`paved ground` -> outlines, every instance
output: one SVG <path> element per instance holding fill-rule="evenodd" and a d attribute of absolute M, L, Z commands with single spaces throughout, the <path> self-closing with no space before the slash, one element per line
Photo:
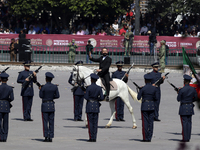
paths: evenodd
<path fill-rule="evenodd" d="M 130 98 L 131 105 L 133 106 L 134 112 L 138 127 L 137 129 L 132 129 L 132 124 L 131 117 L 126 107 L 125 110 L 125 118 L 126 122 L 118 122 L 114 121 L 112 127 L 109 129 L 104 128 L 108 121 L 110 114 L 110 109 L 107 102 L 102 102 L 101 111 L 99 119 L 99 124 L 97 142 L 95 143 L 89 143 L 85 141 L 88 140 L 88 131 L 83 122 L 73 122 L 73 102 L 72 98 L 71 87 L 68 83 L 68 79 L 70 74 L 70 70 L 66 71 L 59 70 L 59 71 L 52 70 L 52 72 L 56 77 L 53 83 L 59 84 L 59 89 L 61 97 L 56 102 L 55 137 L 52 143 L 46 143 L 42 142 L 43 138 L 42 129 L 41 110 L 41 100 L 38 95 L 39 91 L 35 85 L 34 87 L 35 93 L 32 110 L 32 114 L 33 122 L 24 122 L 22 119 L 22 101 L 20 96 L 20 86 L 16 82 L 18 71 L 20 71 L 15 68 L 7 71 L 10 75 L 8 84 L 14 86 L 15 99 L 13 102 L 13 107 L 10 114 L 9 134 L 7 143 L 1 143 L 1 150 L 28 150 L 26 149 L 35 150 L 45 149 L 52 150 L 68 149 L 73 150 L 110 149 L 120 150 L 123 149 L 134 149 L 143 150 L 147 149 L 158 150 L 176 150 L 179 146 L 181 137 L 181 129 L 180 118 L 178 115 L 179 104 L 176 100 L 177 94 L 170 85 L 166 82 L 162 85 L 162 98 L 160 108 L 160 119 L 163 121 L 154 123 L 154 134 L 151 143 L 143 143 L 139 141 L 142 139 L 140 104 L 134 101 Z M 200 140 L 200 113 L 196 106 L 195 108 L 195 116 L 193 116 L 192 136 L 191 141 L 188 145 L 191 150 L 195 150 L 197 146 L 200 146 L 199 142 Z M 179 87 L 181 87 L 183 81 L 181 73 L 171 73 L 169 76 L 169 80 Z M 143 85 L 143 72 L 131 72 L 129 77 L 140 85 Z M 44 75 L 47 70 L 41 70 L 38 75 L 38 81 L 44 84 Z M 129 80 L 128 84 L 135 92 L 135 87 Z M 85 111 L 85 102 L 84 107 L 83 111 Z"/>

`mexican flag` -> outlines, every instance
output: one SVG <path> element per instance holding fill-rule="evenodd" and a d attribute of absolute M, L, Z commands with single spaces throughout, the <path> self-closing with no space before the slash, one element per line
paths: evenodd
<path fill-rule="evenodd" d="M 190 86 L 194 87 L 196 89 L 198 96 L 199 101 L 200 99 L 200 78 L 195 69 L 194 68 L 194 67 L 191 61 L 190 62 L 190 58 L 189 58 L 187 53 L 186 52 L 184 47 L 182 48 L 183 60 L 183 74 L 186 74 L 192 77 L 192 79 L 190 83 Z"/>

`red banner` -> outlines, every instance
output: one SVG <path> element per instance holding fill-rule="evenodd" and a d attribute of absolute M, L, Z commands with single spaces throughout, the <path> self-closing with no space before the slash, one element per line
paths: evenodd
<path fill-rule="evenodd" d="M 111 36 L 91 35 L 75 35 L 55 34 L 34 34 L 36 35 L 27 34 L 26 37 L 27 39 L 31 39 L 31 43 L 33 46 L 37 46 L 41 45 L 49 47 L 48 50 L 52 50 L 53 48 L 55 51 L 55 47 L 66 46 L 73 40 L 71 39 L 75 39 L 75 43 L 80 47 L 81 46 L 86 46 L 88 40 L 91 40 L 92 45 L 95 47 L 105 47 L 120 48 L 120 51 L 122 51 L 124 47 L 123 43 L 124 39 L 124 37 L 120 36 Z M 181 37 L 163 36 L 157 36 L 157 47 L 160 47 L 160 41 L 162 40 L 166 40 L 166 44 L 168 45 L 170 49 L 180 49 L 181 51 L 181 47 L 185 47 L 187 49 L 196 49 L 200 44 L 200 39 L 198 38 L 189 37 L 185 38 Z M 135 36 L 134 38 L 133 45 L 134 51 L 149 51 L 149 46 L 148 42 L 149 38 L 148 36 Z M 18 39 L 18 34 L 0 34 L 0 44 L 10 44 L 12 38 Z"/>

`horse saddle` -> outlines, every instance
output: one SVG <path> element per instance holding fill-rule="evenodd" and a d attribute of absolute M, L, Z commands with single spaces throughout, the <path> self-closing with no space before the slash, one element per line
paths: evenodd
<path fill-rule="evenodd" d="M 112 80 L 113 81 L 108 82 L 110 83 L 110 91 L 114 91 L 117 90 L 117 86 L 116 82 Z M 105 85 L 105 80 L 103 78 L 99 78 L 101 79 L 101 87 L 105 90 L 106 90 Z"/>

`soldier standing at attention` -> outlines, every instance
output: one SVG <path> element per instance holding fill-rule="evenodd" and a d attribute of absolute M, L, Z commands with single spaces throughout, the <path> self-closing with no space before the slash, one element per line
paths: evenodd
<path fill-rule="evenodd" d="M 54 76 L 51 72 L 47 72 L 45 73 L 46 79 L 46 84 L 44 86 L 40 87 L 39 97 L 42 99 L 42 104 L 41 109 L 42 113 L 43 129 L 43 133 L 45 138 L 44 142 L 52 142 L 52 138 L 54 138 L 54 122 L 55 110 L 54 99 L 58 99 L 60 97 L 57 85 L 52 84 L 51 82 L 54 77 Z"/>
<path fill-rule="evenodd" d="M 152 75 L 152 79 L 151 82 L 154 87 L 155 85 L 156 84 L 153 84 L 161 78 L 161 73 L 159 71 L 158 73 L 158 68 L 159 64 L 160 63 L 156 62 L 151 65 L 153 69 L 153 70 L 150 74 Z M 155 110 L 154 121 L 162 121 L 158 118 L 159 116 L 159 108 L 161 96 L 161 93 L 160 86 L 158 86 L 156 87 L 157 93 L 156 92 L 158 99 L 155 103 Z M 162 77 L 163 78 L 162 83 L 159 84 L 162 84 L 164 82 L 165 76 Z"/>
<path fill-rule="evenodd" d="M 125 43 L 125 54 L 124 55 L 128 56 L 129 55 L 130 57 L 130 50 L 132 49 L 132 45 L 134 37 L 132 30 L 131 32 L 131 27 L 129 27 L 128 30 L 128 32 L 126 32 L 124 37 Z"/>
<path fill-rule="evenodd" d="M 17 83 L 21 83 L 22 84 L 26 81 L 30 82 L 29 83 L 28 86 L 24 88 L 22 86 L 21 93 L 22 99 L 23 111 L 24 121 L 34 121 L 31 118 L 31 110 L 32 104 L 34 93 L 33 86 L 33 82 L 36 82 L 36 73 L 32 71 L 30 71 L 30 67 L 31 63 L 30 61 L 27 61 L 23 63 L 24 65 L 25 70 L 20 72 L 19 73 L 17 81 Z M 34 74 L 33 80 L 32 78 L 31 81 L 29 81 L 28 76 L 32 74 Z"/>
<path fill-rule="evenodd" d="M 191 137 L 192 119 L 192 115 L 194 115 L 194 111 L 193 109 L 194 105 L 193 102 L 196 101 L 197 97 L 197 93 L 194 87 L 191 87 L 189 84 L 192 78 L 193 77 L 187 76 L 189 75 L 185 75 L 183 76 L 184 80 L 184 84 L 185 86 L 178 91 L 177 101 L 180 102 L 179 113 L 181 119 L 182 129 L 182 141 L 185 142 L 189 142 Z"/>
<path fill-rule="evenodd" d="M 105 100 L 104 99 L 104 98 L 101 87 L 97 85 L 96 84 L 97 79 L 100 78 L 95 74 L 93 73 L 90 75 L 91 79 L 91 84 L 86 90 L 85 96 L 84 96 L 87 101 L 86 108 L 87 117 L 88 123 L 88 128 L 89 138 L 88 142 L 96 142 L 97 135 L 98 121 L 98 114 L 100 111 L 99 109 L 100 105 L 99 101 Z"/>
<path fill-rule="evenodd" d="M 72 73 L 68 81 L 68 83 L 69 83 L 73 86 L 75 86 L 73 93 L 74 105 L 74 121 L 84 121 L 80 118 L 82 118 L 82 112 L 84 97 L 84 92 L 82 88 L 80 87 L 83 86 L 84 83 L 83 82 L 79 83 L 73 83 L 72 78 Z M 74 64 L 78 66 L 83 64 L 83 61 L 79 61 L 76 63 Z"/>
<path fill-rule="evenodd" d="M 165 67 L 165 62 L 166 50 L 165 41 L 163 40 L 159 43 L 161 43 L 161 46 L 159 50 L 159 55 L 158 53 L 159 57 L 161 70 L 161 73 L 164 73 Z"/>
<path fill-rule="evenodd" d="M 68 47 L 69 47 L 68 61 L 70 63 L 74 63 L 76 52 L 76 48 L 78 48 L 77 44 L 75 44 L 75 39 L 72 39 L 72 43 L 69 43 Z"/>
<path fill-rule="evenodd" d="M 9 124 L 9 116 L 11 104 L 9 103 L 14 100 L 14 96 L 12 87 L 8 86 L 7 83 L 9 75 L 5 73 L 1 73 L 0 75 L 2 83 L 0 86 L 0 142 L 6 142 L 7 140 Z"/>
<path fill-rule="evenodd" d="M 153 127 L 154 117 L 155 103 L 158 99 L 158 94 L 156 94 L 157 90 L 156 91 L 156 87 L 151 85 L 151 81 L 153 78 L 151 74 L 146 74 L 145 76 L 144 74 L 145 84 L 146 84 L 139 92 L 137 98 L 140 99 L 142 98 L 141 111 L 142 122 L 142 126 L 143 142 L 151 142 L 152 137 L 153 133 Z"/>
<path fill-rule="evenodd" d="M 104 47 L 102 50 L 102 55 L 104 55 L 98 58 L 93 58 L 90 51 L 89 55 L 90 59 L 90 60 L 95 62 L 99 62 L 99 69 L 95 70 L 98 72 L 98 76 L 104 79 L 105 83 L 106 92 L 105 97 L 106 95 L 106 101 L 109 101 L 110 85 L 110 76 L 109 69 L 112 62 L 112 59 L 108 56 L 108 52 L 107 48 Z"/>
<path fill-rule="evenodd" d="M 117 96 L 115 103 L 115 110 L 116 112 L 115 117 L 117 121 L 125 121 L 124 118 L 124 103 L 119 96 L 118 98 Z M 128 73 L 127 75 L 125 71 L 122 71 L 122 68 L 124 63 L 123 61 L 120 61 L 116 62 L 116 63 L 118 70 L 114 72 L 113 71 L 112 78 L 116 78 L 121 80 L 123 77 L 123 80 L 126 84 L 128 81 Z"/>

